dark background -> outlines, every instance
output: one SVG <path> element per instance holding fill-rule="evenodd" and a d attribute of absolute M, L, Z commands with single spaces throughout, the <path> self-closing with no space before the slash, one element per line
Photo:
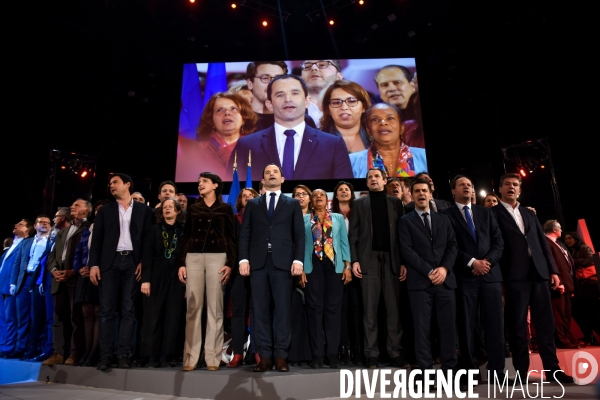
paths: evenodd
<path fill-rule="evenodd" d="M 541 1 L 458 1 L 366 0 L 363 6 L 348 0 L 280 0 L 285 21 L 281 24 L 276 0 L 248 1 L 234 10 L 224 0 L 171 0 L 133 1 L 122 0 L 70 1 L 37 3 L 5 2 L 4 95 L 4 131 L 2 148 L 5 192 L 1 225 L 4 237 L 10 236 L 13 224 L 22 218 L 34 219 L 44 206 L 44 187 L 50 166 L 49 157 L 52 149 L 98 157 L 92 200 L 106 197 L 107 174 L 119 171 L 131 174 L 148 200 L 155 203 L 159 181 L 174 178 L 182 63 L 197 62 L 275 59 L 416 57 L 429 167 L 440 198 L 450 199 L 448 179 L 459 171 L 485 176 L 480 186 L 496 187 L 505 167 L 502 148 L 546 137 L 551 149 L 566 231 L 575 229 L 578 219 L 585 218 L 597 248 L 600 244 L 599 214 L 595 199 L 598 184 L 597 147 L 595 143 L 595 65 L 588 60 L 597 49 L 590 12 L 575 4 Z M 542 222 L 557 215 L 550 187 L 550 172 L 538 169 L 524 179 L 521 203 L 538 208 Z M 331 190 L 336 182 L 316 181 L 307 185 Z M 186 193 L 195 193 L 195 184 L 179 185 Z M 328 26 L 324 15 L 335 20 L 333 28 Z M 266 29 L 259 24 L 264 18 L 270 22 Z M 364 188 L 362 181 L 355 181 L 357 191 Z M 294 185 L 290 181 L 283 191 L 290 191 Z"/>

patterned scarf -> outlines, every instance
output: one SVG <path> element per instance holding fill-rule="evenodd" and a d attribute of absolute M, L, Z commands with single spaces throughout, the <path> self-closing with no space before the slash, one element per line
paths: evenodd
<path fill-rule="evenodd" d="M 398 153 L 397 168 L 395 172 L 395 177 L 411 177 L 415 175 L 415 170 L 412 152 L 406 144 L 402 144 Z M 368 169 L 373 168 L 380 168 L 386 171 L 388 171 L 383 162 L 383 158 L 376 149 L 376 144 L 374 141 L 369 148 L 368 153 Z"/>
<path fill-rule="evenodd" d="M 322 224 L 316 213 L 312 213 L 311 223 L 312 237 L 313 235 L 314 250 L 317 257 L 322 261 L 324 252 L 328 259 L 330 259 L 333 264 L 334 260 L 334 255 L 332 233 L 332 221 L 330 212 L 328 209 L 325 219 Z"/>

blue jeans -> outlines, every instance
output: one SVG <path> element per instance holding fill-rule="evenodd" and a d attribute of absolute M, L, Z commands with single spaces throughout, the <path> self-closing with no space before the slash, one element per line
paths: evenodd
<path fill-rule="evenodd" d="M 118 334 L 118 344 L 116 352 L 118 356 L 131 356 L 131 345 L 136 323 L 134 299 L 137 293 L 137 288 L 135 276 L 135 266 L 132 254 L 125 256 L 116 253 L 112 263 L 108 268 L 101 269 L 101 278 L 99 282 L 100 316 L 99 336 L 101 357 L 113 355 L 113 340 L 115 333 L 115 311 L 120 288 L 120 324 Z"/>

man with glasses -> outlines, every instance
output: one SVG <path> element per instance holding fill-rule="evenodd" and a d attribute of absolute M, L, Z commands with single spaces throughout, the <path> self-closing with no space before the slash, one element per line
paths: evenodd
<path fill-rule="evenodd" d="M 311 101 L 307 109 L 309 114 L 316 123 L 317 128 L 320 128 L 320 120 L 322 116 L 322 98 L 327 88 L 337 80 L 344 79 L 341 70 L 341 66 L 339 60 L 305 60 L 302 66 L 302 70 L 301 77 L 306 83 Z"/>
<path fill-rule="evenodd" d="M 246 71 L 246 79 L 247 85 L 253 96 L 251 104 L 252 109 L 258 114 L 257 131 L 271 127 L 274 121 L 273 112 L 266 107 L 265 102 L 267 98 L 266 90 L 268 85 L 274 77 L 285 74 L 289 71 L 287 65 L 284 61 L 253 61 L 248 64 Z"/>
<path fill-rule="evenodd" d="M 84 343 L 81 308 L 76 309 L 74 303 L 75 292 L 78 278 L 73 269 L 73 262 L 75 251 L 83 233 L 90 223 L 87 219 L 93 210 L 90 202 L 82 199 L 77 199 L 70 208 L 70 214 L 73 220 L 70 228 L 61 230 L 57 235 L 55 244 L 49 255 L 46 269 L 51 273 L 52 278 L 50 290 L 54 300 L 54 324 L 53 328 L 54 352 L 50 357 L 43 361 L 43 365 L 51 365 L 64 363 L 69 366 L 77 363 L 84 350 Z"/>
<path fill-rule="evenodd" d="M 268 164 L 273 163 L 282 169 L 284 177 L 289 180 L 332 179 L 347 179 L 353 176 L 351 165 L 346 146 L 342 138 L 315 129 L 308 125 L 305 118 L 305 111 L 310 101 L 306 84 L 302 79 L 294 75 L 286 74 L 275 78 L 268 84 L 266 105 L 274 112 L 274 124 L 267 129 L 245 136 L 239 139 L 228 163 L 228 169 L 232 171 L 236 153 L 238 166 L 247 165 L 249 151 L 252 158 L 252 180 L 258 181 L 262 179 L 261 172 Z M 246 176 L 240 176 L 241 181 Z"/>
<path fill-rule="evenodd" d="M 25 239 L 20 247 L 12 270 L 10 291 L 16 298 L 18 327 L 17 332 L 17 345 L 15 351 L 9 358 L 31 359 L 41 353 L 40 342 L 40 336 L 44 322 L 44 313 L 45 309 L 43 296 L 37 291 L 36 282 L 41 268 L 41 261 L 50 250 L 48 236 L 51 229 L 51 222 L 49 216 L 41 214 L 37 217 L 34 226 L 37 234 L 33 237 Z"/>

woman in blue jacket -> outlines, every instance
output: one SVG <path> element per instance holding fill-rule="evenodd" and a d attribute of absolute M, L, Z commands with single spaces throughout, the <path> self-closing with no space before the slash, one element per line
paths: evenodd
<path fill-rule="evenodd" d="M 304 215 L 304 221 L 306 237 L 306 249 L 304 263 L 304 272 L 299 278 L 299 285 L 304 288 L 308 317 L 309 339 L 312 355 L 311 368 L 318 369 L 322 367 L 324 354 L 323 331 L 326 339 L 330 368 L 337 368 L 341 366 L 338 354 L 342 302 L 343 296 L 343 286 L 352 280 L 350 261 L 350 251 L 347 232 L 344 217 L 340 214 L 330 212 L 327 207 L 328 201 L 326 192 L 321 189 L 317 189 L 312 192 L 311 200 L 313 207 L 311 213 Z"/>

